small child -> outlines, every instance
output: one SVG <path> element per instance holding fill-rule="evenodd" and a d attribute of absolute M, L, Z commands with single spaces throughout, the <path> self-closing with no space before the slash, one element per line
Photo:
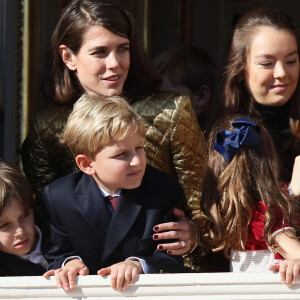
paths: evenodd
<path fill-rule="evenodd" d="M 183 272 L 183 259 L 179 256 L 172 256 L 165 252 L 157 250 L 157 243 L 152 238 L 154 225 L 173 220 L 173 207 L 184 204 L 184 194 L 177 180 L 171 176 L 147 165 L 143 144 L 145 126 L 141 118 L 130 107 L 126 101 L 119 97 L 111 97 L 83 95 L 75 104 L 73 111 L 69 117 L 61 139 L 70 149 L 80 170 L 63 177 L 46 187 L 43 198 L 45 226 L 44 248 L 50 268 L 55 269 L 47 272 L 44 276 L 55 275 L 58 287 L 62 287 L 66 290 L 74 287 L 76 274 L 84 275 L 88 274 L 111 275 L 111 286 L 118 291 L 125 289 L 142 273 Z M 178 248 L 182 247 L 182 243 L 178 240 Z"/>
<path fill-rule="evenodd" d="M 41 233 L 38 227 L 35 226 L 33 213 L 34 199 L 33 194 L 28 181 L 18 170 L 7 164 L 0 161 L 0 252 L 0 276 L 22 276 L 41 275 L 46 271 L 47 263 L 41 252 Z"/>
<path fill-rule="evenodd" d="M 234 272 L 265 272 L 269 269 L 273 270 L 280 269 L 281 280 L 288 285 L 295 284 L 298 280 L 300 264 L 300 243 L 295 234 L 295 229 L 299 228 L 299 218 L 297 204 L 281 187 L 278 181 L 279 171 L 275 149 L 269 134 L 261 123 L 247 118 L 234 116 L 222 118 L 212 130 L 209 141 L 209 158 L 201 205 L 203 210 L 211 221 L 209 233 L 207 239 L 212 246 L 213 251 L 223 250 L 226 257 L 230 257 L 230 270 Z M 279 263 L 279 268 L 274 264 Z"/>

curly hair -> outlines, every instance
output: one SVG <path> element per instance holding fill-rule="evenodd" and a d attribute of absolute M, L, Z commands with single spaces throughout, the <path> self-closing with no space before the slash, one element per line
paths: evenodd
<path fill-rule="evenodd" d="M 244 251 L 243 247 L 246 243 L 248 235 L 248 229 L 252 216 L 252 208 L 255 203 L 262 201 L 267 205 L 268 209 L 265 215 L 264 237 L 267 244 L 274 249 L 276 248 L 271 232 L 275 222 L 275 214 L 278 218 L 278 210 L 282 212 L 279 217 L 281 217 L 282 224 L 287 221 L 296 228 L 300 226 L 295 222 L 299 217 L 297 204 L 282 189 L 278 180 L 279 174 L 279 169 L 276 152 L 273 143 L 272 139 L 267 131 L 258 119 L 252 119 L 259 127 L 259 144 L 256 146 L 241 146 L 236 154 L 230 163 L 226 162 L 222 155 L 213 149 L 218 130 L 227 130 L 234 131 L 231 122 L 241 116 L 239 115 L 228 116 L 228 114 L 216 124 L 211 132 L 208 143 L 208 148 L 209 156 L 202 197 L 201 202 L 201 208 L 210 220 L 209 235 L 206 234 L 206 238 L 211 247 L 215 251 L 223 250 L 225 255 L 228 257 L 230 249 Z"/>

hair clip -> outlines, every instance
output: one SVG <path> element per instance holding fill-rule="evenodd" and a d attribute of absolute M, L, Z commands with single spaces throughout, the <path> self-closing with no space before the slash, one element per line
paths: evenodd
<path fill-rule="evenodd" d="M 223 130 L 217 132 L 214 149 L 221 154 L 228 163 L 230 163 L 237 152 L 240 146 L 254 146 L 259 144 L 259 129 L 258 125 L 248 118 L 239 118 L 233 121 L 232 125 L 235 131 Z"/>

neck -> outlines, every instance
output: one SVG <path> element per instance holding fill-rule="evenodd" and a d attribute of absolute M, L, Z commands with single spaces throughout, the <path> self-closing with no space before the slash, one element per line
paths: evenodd
<path fill-rule="evenodd" d="M 290 128 L 289 122 L 290 108 L 291 104 L 289 100 L 288 102 L 281 106 L 268 106 L 260 104 L 256 102 L 254 104 L 254 109 L 257 111 L 264 121 L 265 125 L 272 135 L 272 131 L 276 131 L 289 130 Z"/>

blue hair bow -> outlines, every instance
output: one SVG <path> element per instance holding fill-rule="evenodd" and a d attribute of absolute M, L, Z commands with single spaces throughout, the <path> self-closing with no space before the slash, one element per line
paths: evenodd
<path fill-rule="evenodd" d="M 229 164 L 237 152 L 240 146 L 254 146 L 259 144 L 259 129 L 258 125 L 248 118 L 240 118 L 233 121 L 232 124 L 235 131 L 222 130 L 217 132 L 217 134 L 215 142 L 214 149 L 221 154 Z"/>

